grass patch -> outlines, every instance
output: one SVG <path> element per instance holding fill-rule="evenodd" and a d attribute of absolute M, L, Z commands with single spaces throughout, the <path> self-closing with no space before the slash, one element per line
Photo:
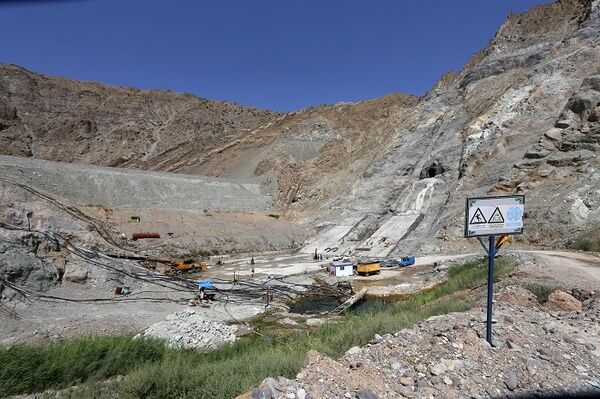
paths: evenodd
<path fill-rule="evenodd" d="M 535 295 L 537 300 L 539 304 L 543 304 L 548 301 L 548 297 L 553 291 L 557 289 L 557 287 L 553 285 L 541 284 L 530 284 L 525 287 Z"/>
<path fill-rule="evenodd" d="M 600 223 L 595 223 L 588 229 L 580 234 L 570 246 L 571 249 L 592 252 L 600 252 Z"/>
<path fill-rule="evenodd" d="M 141 363 L 148 362 L 154 362 L 162 358 L 167 350 L 162 342 L 157 340 L 133 340 L 129 337 L 117 337 L 100 336 L 96 337 L 84 337 L 66 341 L 47 344 L 42 347 L 16 346 L 0 350 L 0 397 L 24 393 L 38 392 L 48 389 L 55 389 L 87 381 L 99 381 L 115 375 L 126 373 Z"/>
<path fill-rule="evenodd" d="M 472 306 L 474 299 L 468 295 L 456 295 L 457 292 L 478 287 L 485 283 L 488 269 L 475 261 L 450 268 L 448 280 L 425 292 L 417 293 L 402 301 L 389 303 L 381 302 L 374 303 L 362 312 L 349 315 L 339 322 L 322 325 L 315 329 L 299 332 L 278 331 L 276 338 L 271 340 L 255 336 L 241 340 L 228 347 L 205 354 L 187 350 L 168 349 L 155 341 L 135 340 L 125 337 L 83 338 L 39 348 L 20 347 L 0 350 L 0 396 L 68 387 L 74 384 L 89 382 L 80 390 L 69 390 L 65 397 L 99 397 L 108 396 L 94 381 L 120 374 L 127 374 L 120 382 L 114 382 L 111 388 L 121 398 L 231 398 L 248 391 L 268 376 L 294 377 L 299 370 L 306 351 L 313 349 L 337 358 L 352 346 L 365 344 L 377 333 L 382 334 L 400 330 L 435 315 L 466 310 Z M 495 276 L 500 276 L 510 271 L 513 265 L 507 261 L 498 259 Z M 1 360 L 9 361 L 8 365 Z"/>

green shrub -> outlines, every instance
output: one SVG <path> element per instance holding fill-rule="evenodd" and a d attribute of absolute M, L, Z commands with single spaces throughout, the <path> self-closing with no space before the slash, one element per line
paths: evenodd
<path fill-rule="evenodd" d="M 600 223 L 595 223 L 586 230 L 580 234 L 570 246 L 571 249 L 592 252 L 600 252 Z"/>
<path fill-rule="evenodd" d="M 539 304 L 543 304 L 548 301 L 548 297 L 557 287 L 553 285 L 543 284 L 529 284 L 526 288 L 534 294 Z"/>

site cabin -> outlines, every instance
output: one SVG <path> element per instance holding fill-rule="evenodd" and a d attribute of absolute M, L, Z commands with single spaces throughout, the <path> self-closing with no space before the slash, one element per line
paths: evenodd
<path fill-rule="evenodd" d="M 353 275 L 353 264 L 350 262 L 338 261 L 334 261 L 330 263 L 329 270 L 330 274 L 336 277 L 348 277 Z"/>
<path fill-rule="evenodd" d="M 379 262 L 365 262 L 363 263 L 359 263 L 357 266 L 357 274 L 365 276 L 368 276 L 372 274 L 379 274 L 381 270 L 381 266 Z"/>

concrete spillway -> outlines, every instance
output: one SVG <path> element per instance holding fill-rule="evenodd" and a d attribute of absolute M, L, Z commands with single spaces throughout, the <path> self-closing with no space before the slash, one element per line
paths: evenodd
<path fill-rule="evenodd" d="M 344 253 L 353 248 L 352 243 L 348 242 L 344 239 L 350 232 L 363 218 L 362 216 L 358 217 L 352 217 L 344 219 L 338 224 L 332 227 L 327 228 L 321 232 L 310 242 L 303 247 L 300 252 L 305 253 L 314 253 L 316 248 L 320 252 L 324 252 L 327 248 L 331 249 L 338 248 L 334 251 L 327 251 L 326 253 L 334 253 L 339 254 Z"/>
<path fill-rule="evenodd" d="M 374 234 L 358 246 L 356 252 L 358 254 L 371 257 L 385 257 L 393 250 L 400 239 L 408 232 L 419 216 L 419 214 L 413 213 L 393 216 L 384 223 L 380 227 Z M 370 249 L 367 251 L 363 249 Z"/>

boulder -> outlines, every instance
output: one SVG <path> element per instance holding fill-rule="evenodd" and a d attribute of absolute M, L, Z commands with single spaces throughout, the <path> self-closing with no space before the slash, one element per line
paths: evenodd
<path fill-rule="evenodd" d="M 412 378 L 410 377 L 401 377 L 400 380 L 399 380 L 402 385 L 406 386 L 410 386 L 414 384 L 414 382 Z"/>
<path fill-rule="evenodd" d="M 555 127 L 557 128 L 564 129 L 569 127 L 573 125 L 573 123 L 571 120 L 565 119 L 561 119 L 557 121 L 556 120 Z"/>
<path fill-rule="evenodd" d="M 84 266 L 74 263 L 68 263 L 65 269 L 65 272 L 63 276 L 63 281 L 67 281 L 77 283 L 83 283 L 87 280 L 88 274 L 88 268 Z"/>
<path fill-rule="evenodd" d="M 258 388 L 254 388 L 251 393 L 251 398 L 254 399 L 273 399 L 274 397 L 273 393 L 268 387 L 264 389 Z"/>
<path fill-rule="evenodd" d="M 559 290 L 555 290 L 548 296 L 548 300 L 543 306 L 549 310 L 558 311 L 582 311 L 582 303 L 571 295 L 563 291 Z"/>
<path fill-rule="evenodd" d="M 290 318 L 284 318 L 280 320 L 279 319 L 278 323 L 283 325 L 290 326 L 297 326 L 298 324 L 298 322 Z"/>
<path fill-rule="evenodd" d="M 526 361 L 526 368 L 529 374 L 532 375 L 536 374 L 540 366 L 540 362 L 539 360 L 535 358 L 529 357 Z"/>
<path fill-rule="evenodd" d="M 567 104 L 567 109 L 563 112 L 555 123 L 554 127 L 561 129 L 565 129 L 578 126 L 579 122 L 577 121 L 578 117 L 571 109 Z"/>

